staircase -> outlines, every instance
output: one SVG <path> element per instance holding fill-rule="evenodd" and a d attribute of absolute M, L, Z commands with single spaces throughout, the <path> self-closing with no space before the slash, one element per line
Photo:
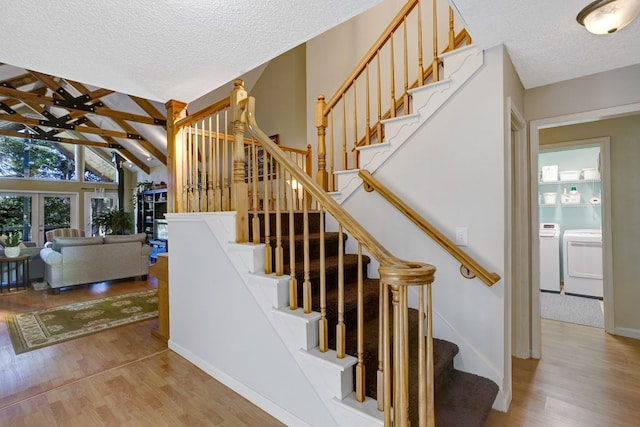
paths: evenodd
<path fill-rule="evenodd" d="M 435 378 L 436 426 L 483 426 L 498 391 L 497 385 L 491 380 L 455 369 L 453 361 L 459 348 L 453 343 L 435 339 Z M 335 405 L 348 405 L 354 409 L 363 411 L 363 425 L 382 425 L 382 412 L 377 413 L 371 409 L 377 396 L 379 286 L 379 280 L 365 277 L 364 282 L 365 344 L 364 359 L 366 375 L 366 395 L 372 399 L 363 404 L 355 402 L 354 396 L 345 396 L 344 402 L 335 399 Z M 350 393 L 353 389 L 357 351 L 356 323 L 358 256 L 354 254 L 344 254 L 344 283 L 345 305 L 344 320 L 347 332 L 346 347 L 347 358 L 342 381 L 338 388 Z M 310 360 L 311 369 L 319 369 L 328 362 L 317 349 L 317 321 L 320 310 L 319 293 L 319 212 L 309 213 L 309 228 L 310 278 L 312 286 L 314 314 L 310 315 L 313 324 L 307 336 L 299 338 L 307 344 L 306 352 Z M 336 326 L 338 322 L 337 304 L 338 294 L 338 267 L 339 237 L 337 232 L 326 232 L 325 237 L 327 304 L 327 318 L 329 326 L 329 348 L 335 350 Z M 417 374 L 417 341 L 418 315 L 417 310 L 410 310 L 410 336 L 415 338 L 410 342 L 409 377 L 414 379 Z M 289 329 L 292 325 L 282 326 L 287 323 L 295 324 L 300 322 L 300 309 L 293 311 L 286 307 L 279 306 L 276 315 L 281 321 L 274 323 L 277 328 Z M 299 254 L 303 251 L 302 213 L 294 213 L 295 234 L 295 251 Z M 413 380 L 410 392 L 410 409 L 411 425 L 417 425 L 417 382 Z M 303 264 L 299 263 L 295 268 L 298 287 L 298 306 L 302 306 Z M 284 260 L 289 260 L 289 242 L 287 238 L 283 242 Z M 282 219 L 284 235 L 288 235 L 288 214 L 284 213 Z M 362 260 L 364 272 L 370 260 L 364 255 Z M 256 297 L 263 298 L 262 292 L 254 288 Z M 285 275 L 290 271 L 290 265 L 285 261 Z M 263 286 L 265 277 L 262 275 L 259 286 Z M 270 220 L 275 224 L 275 214 Z M 259 221 L 265 221 L 262 214 Z"/>

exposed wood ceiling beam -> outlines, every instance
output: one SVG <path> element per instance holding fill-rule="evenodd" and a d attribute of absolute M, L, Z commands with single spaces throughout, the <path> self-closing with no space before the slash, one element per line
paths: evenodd
<path fill-rule="evenodd" d="M 145 148 L 149 153 L 160 161 L 165 165 L 167 164 L 167 160 L 165 155 L 152 144 L 147 141 L 143 139 L 136 141 Z M 114 118 L 113 120 L 126 132 L 132 134 L 137 134 L 136 128 L 134 128 L 125 121 L 120 119 Z M 86 88 L 81 84 L 76 82 L 77 86 L 81 93 L 86 92 Z"/>
<path fill-rule="evenodd" d="M 30 84 L 34 83 L 38 80 L 32 75 L 27 73 L 28 74 L 23 74 L 21 75 L 5 81 L 8 85 L 14 88 L 18 88 Z"/>
<path fill-rule="evenodd" d="M 149 155 L 153 156 L 166 165 L 166 156 L 152 144 L 140 136 L 139 137 L 138 131 L 121 118 L 111 117 L 126 133 L 124 137 L 136 140 L 143 148 L 149 152 Z M 58 94 L 64 96 L 64 91 L 58 83 L 49 76 L 34 72 L 30 72 L 39 80 Z M 82 84 L 78 82 L 73 82 L 67 81 L 67 83 L 76 91 L 82 95 L 89 95 L 89 90 Z M 150 113 L 146 109 L 152 110 L 157 116 L 159 113 L 148 101 L 144 100 L 147 103 L 145 112 Z M 100 107 L 105 111 L 116 112 L 108 107 Z M 167 122 L 163 118 L 162 121 Z"/>
<path fill-rule="evenodd" d="M 101 136 L 109 136 L 119 138 L 138 140 L 138 138 L 130 137 L 131 135 L 121 131 L 117 131 L 99 128 L 95 128 L 79 125 L 72 125 L 72 129 L 54 127 L 59 129 L 60 132 L 69 131 L 74 131 L 78 133 L 83 133 Z M 38 119 L 25 117 L 17 113 L 15 114 L 0 114 L 0 122 L 2 120 L 11 122 L 20 123 L 31 126 L 37 126 L 52 127 L 42 122 L 47 120 L 45 119 L 40 120 Z M 31 103 L 25 103 L 40 114 L 41 114 L 38 110 L 38 105 Z"/>
<path fill-rule="evenodd" d="M 158 123 L 157 120 L 147 116 L 143 116 L 135 114 L 113 110 L 103 106 L 88 106 L 83 103 L 78 102 L 77 104 L 63 105 L 59 104 L 60 100 L 53 97 L 41 96 L 28 92 L 18 91 L 20 90 L 4 87 L 0 87 L 0 96 L 5 96 L 24 101 L 31 101 L 43 105 L 54 106 L 67 109 L 79 111 L 86 113 L 92 113 L 112 118 L 152 125 L 166 125 L 166 121 Z M 91 111 L 86 111 L 88 107 Z"/>
<path fill-rule="evenodd" d="M 77 145 L 81 145 L 98 147 L 103 148 L 109 148 L 108 144 L 86 140 L 75 139 L 71 138 L 57 137 L 53 142 L 59 142 Z M 8 136 L 12 137 L 21 138 L 42 139 L 40 140 L 51 141 L 43 138 L 39 138 L 35 135 L 27 134 L 23 132 L 4 130 L 0 130 L 0 135 Z"/>
<path fill-rule="evenodd" d="M 114 110 L 104 105 L 100 98 L 113 94 L 113 90 L 99 88 L 91 91 L 78 82 L 57 78 L 43 73 L 27 70 L 28 72 L 0 83 L 0 96 L 8 97 L 0 100 L 6 108 L 7 114 L 0 113 L 0 121 L 19 123 L 31 128 L 35 128 L 31 137 L 37 140 L 39 132 L 40 139 L 83 145 L 116 149 L 131 162 L 147 173 L 151 172 L 150 168 L 132 153 L 124 148 L 115 138 L 129 139 L 138 143 L 151 155 L 166 165 L 166 156 L 152 144 L 144 139 L 128 122 L 136 122 L 166 128 L 166 118 L 147 99 L 132 97 L 133 101 L 151 117 Z M 104 129 L 91 120 L 90 114 L 111 118 L 123 131 Z M 106 141 L 105 143 L 79 139 L 56 137 L 59 132 L 67 132 L 71 134 L 90 134 L 99 136 Z M 44 119 L 30 118 L 16 112 L 13 107 L 23 104 Z M 68 115 L 57 117 L 49 112 L 47 106 L 57 107 L 67 111 Z M 22 91 L 16 88 L 35 83 L 45 85 L 30 91 Z M 25 134 L 6 130 L 3 135 L 19 137 L 25 137 Z M 47 96 L 49 89 L 54 93 Z"/>
<path fill-rule="evenodd" d="M 163 114 L 159 111 L 156 108 L 153 104 L 146 99 L 135 96 L 129 95 L 130 98 L 148 114 L 152 117 L 159 118 L 166 120 Z M 166 121 L 163 127 L 166 128 Z"/>

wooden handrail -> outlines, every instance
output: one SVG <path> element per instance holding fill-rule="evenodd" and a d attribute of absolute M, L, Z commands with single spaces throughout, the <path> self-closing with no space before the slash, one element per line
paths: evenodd
<path fill-rule="evenodd" d="M 348 76 L 332 98 L 327 102 L 324 111 L 325 114 L 335 106 L 349 86 L 351 86 L 356 78 L 365 70 L 366 66 L 372 59 L 378 51 L 386 42 L 394 32 L 403 22 L 407 14 L 412 11 L 414 7 L 418 4 L 419 0 L 411 0 L 400 10 L 382 34 L 354 69 L 352 73 Z"/>
<path fill-rule="evenodd" d="M 338 263 L 337 286 L 338 292 L 335 358 L 345 358 L 346 340 L 346 326 L 344 320 L 344 251 L 342 233 L 343 227 L 358 243 L 358 313 L 359 319 L 357 327 L 358 341 L 358 363 L 356 367 L 356 401 L 364 401 L 365 366 L 362 353 L 364 336 L 363 321 L 363 271 L 361 247 L 365 248 L 379 263 L 381 297 L 380 315 L 383 319 L 379 333 L 382 338 L 382 372 L 378 373 L 377 379 L 382 378 L 382 395 L 378 396 L 378 402 L 384 412 L 385 425 L 391 425 L 392 418 L 395 425 L 409 426 L 409 382 L 417 381 L 423 403 L 420 410 L 418 426 L 435 427 L 434 396 L 434 357 L 433 336 L 431 331 L 432 317 L 431 287 L 433 283 L 436 269 L 431 264 L 404 261 L 394 256 L 385 248 L 360 224 L 286 155 L 258 126 L 255 119 L 255 101 L 252 96 L 239 101 L 249 133 L 253 135 L 276 164 L 276 171 L 281 171 L 302 185 L 304 212 L 304 262 L 303 305 L 305 314 L 311 311 L 312 290 L 309 282 L 308 212 L 306 203 L 314 198 L 321 212 L 329 213 L 338 224 Z M 427 331 L 421 328 L 418 335 L 418 360 L 422 364 L 417 377 L 410 380 L 408 376 L 409 344 L 408 314 L 409 308 L 408 290 L 409 286 L 417 286 L 421 299 L 419 303 L 419 316 L 426 316 Z M 295 310 L 298 306 L 296 274 L 293 269 L 296 262 L 294 255 L 295 244 L 292 240 L 290 244 L 290 309 Z M 293 203 L 289 203 L 290 239 L 293 238 Z M 326 349 L 326 332 L 323 337 L 319 337 L 319 345 Z M 324 249 L 322 248 L 320 258 L 323 266 Z M 320 296 L 322 313 L 324 299 Z M 390 405 L 392 394 L 394 403 Z M 425 297 L 427 308 L 425 312 Z"/>
<path fill-rule="evenodd" d="M 370 191 L 375 190 L 413 222 L 422 230 L 462 264 L 462 266 L 470 271 L 488 286 L 492 286 L 502 278 L 496 273 L 490 273 L 468 254 L 462 250 L 436 228 L 403 201 L 390 190 L 371 175 L 369 171 L 360 169 L 359 174 L 363 181 L 365 190 Z"/>
<path fill-rule="evenodd" d="M 191 115 L 186 116 L 174 124 L 175 128 L 180 128 L 188 126 L 206 117 L 210 116 L 215 113 L 230 107 L 231 104 L 230 97 L 227 97 L 213 104 L 202 109 Z"/>
<path fill-rule="evenodd" d="M 456 49 L 460 44 L 472 42 L 464 27 L 456 34 L 453 9 L 443 0 L 431 0 L 432 34 L 423 38 L 423 23 L 422 2 L 427 0 L 407 0 L 401 9 L 328 101 L 323 94 L 318 95 L 315 112 L 315 123 L 318 138 L 316 182 L 327 191 L 334 191 L 334 173 L 338 170 L 358 169 L 359 147 L 384 140 L 384 119 L 410 113 L 410 89 L 424 85 L 427 81 L 436 82 L 440 81 L 440 69 L 444 64 L 439 55 Z M 438 46 L 439 25 L 444 32 L 444 19 L 438 19 L 438 3 L 448 8 L 448 19 L 446 24 L 447 42 L 445 46 Z M 408 25 L 417 34 L 417 40 L 409 40 Z M 346 106 L 348 102 L 352 111 L 347 115 Z M 416 48 L 415 58 L 408 53 Z M 394 47 L 396 41 L 400 43 L 399 50 Z M 395 90 L 399 78 L 402 84 Z M 342 161 L 336 169 L 335 163 Z M 381 67 L 390 69 L 382 72 Z M 425 50 L 430 51 L 425 58 Z M 334 117 L 338 123 L 334 127 Z M 341 151 L 339 156 L 333 154 Z M 334 142 L 334 136 L 339 140 Z M 383 81 L 385 86 L 383 94 Z M 433 54 L 433 59 L 428 58 Z"/>
<path fill-rule="evenodd" d="M 450 51 L 464 41 L 470 42 L 470 38 L 467 30 L 463 28 L 454 38 L 452 42 L 453 48 L 449 45 L 440 53 L 443 54 Z M 396 101 L 394 106 L 381 115 L 381 120 L 385 120 L 393 117 L 393 112 L 398 111 L 404 107 L 405 99 L 406 98 L 402 97 Z M 354 150 L 358 147 L 368 145 L 366 140 L 371 140 L 374 136 L 379 134 L 378 127 L 380 126 L 371 126 L 371 128 L 367 134 L 357 141 L 356 146 L 352 149 Z M 433 72 L 433 63 L 424 69 L 424 72 L 422 78 L 423 81 L 427 80 Z M 420 86 L 420 82 L 417 78 L 409 87 L 409 89 L 414 89 Z M 378 141 L 382 141 L 382 137 L 378 137 Z"/>

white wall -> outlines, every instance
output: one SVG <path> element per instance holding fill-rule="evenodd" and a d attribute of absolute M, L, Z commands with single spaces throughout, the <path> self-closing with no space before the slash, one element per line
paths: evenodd
<path fill-rule="evenodd" d="M 504 143 L 503 48 L 498 47 L 484 52 L 484 65 L 465 87 L 455 94 L 441 110 L 422 126 L 374 175 L 378 179 L 452 240 L 457 226 L 468 227 L 469 241 L 468 252 L 490 271 L 503 275 L 505 270 L 505 238 Z M 436 314 L 434 321 L 435 336 L 454 342 L 462 348 L 455 365 L 460 369 L 489 377 L 501 386 L 502 397 L 496 403 L 497 408 L 504 409 L 508 406 L 509 392 L 503 385 L 510 384 L 510 374 L 504 356 L 511 353 L 505 327 L 505 284 L 503 280 L 489 288 L 478 279 L 466 280 L 459 273 L 460 264 L 376 193 L 367 193 L 360 188 L 342 205 L 350 212 L 384 245 L 395 255 L 404 259 L 432 263 L 437 269 L 433 292 Z"/>
<path fill-rule="evenodd" d="M 333 426 L 335 423 L 294 358 L 276 332 L 242 279 L 250 267 L 239 272 L 225 250 L 228 241 L 235 240 L 234 226 L 235 212 L 200 214 L 168 214 L 171 237 L 169 260 L 170 335 L 169 347 L 209 374 L 289 425 L 314 425 Z M 228 238 L 222 242 L 213 237 L 212 229 L 219 231 Z"/>

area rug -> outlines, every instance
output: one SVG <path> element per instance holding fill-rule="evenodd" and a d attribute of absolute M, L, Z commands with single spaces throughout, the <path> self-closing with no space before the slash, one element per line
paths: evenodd
<path fill-rule="evenodd" d="M 54 307 L 36 311 L 7 316 L 7 325 L 15 353 L 19 354 L 107 329 L 157 317 L 157 290 L 153 289 L 95 300 Z"/>
<path fill-rule="evenodd" d="M 543 318 L 601 328 L 604 328 L 604 319 L 600 300 L 589 298 L 545 292 L 541 292 L 541 317 Z"/>

